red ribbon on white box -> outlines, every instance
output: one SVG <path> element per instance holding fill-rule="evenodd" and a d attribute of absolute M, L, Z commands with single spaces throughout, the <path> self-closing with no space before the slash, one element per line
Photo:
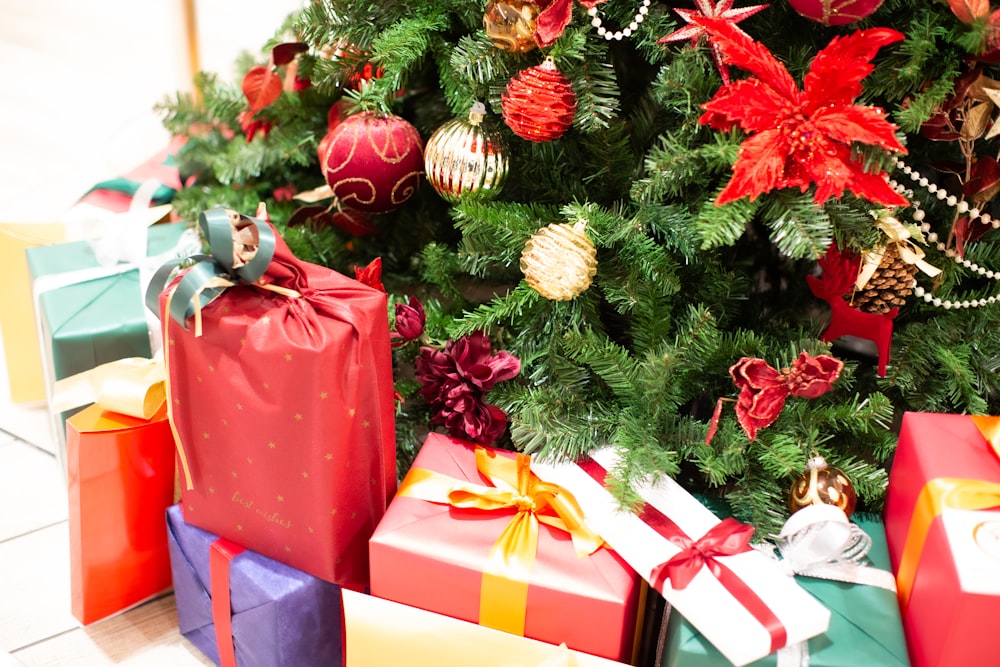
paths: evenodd
<path fill-rule="evenodd" d="M 738 667 L 762 658 L 783 646 L 803 641 L 827 631 L 831 613 L 766 556 L 753 549 L 742 551 L 737 546 L 729 556 L 714 552 L 717 547 L 706 544 L 705 537 L 711 532 L 708 543 L 718 543 L 719 532 L 728 533 L 728 527 L 717 528 L 722 522 L 699 501 L 668 477 L 643 482 L 635 489 L 646 502 L 639 514 L 622 509 L 617 499 L 580 464 L 536 461 L 532 464 L 541 478 L 566 488 L 577 498 L 590 524 L 629 565 L 655 587 L 657 576 L 671 560 L 696 544 L 700 545 L 702 564 L 682 589 L 662 583 L 658 589 L 675 610 L 680 613 L 729 660 Z M 619 459 L 611 449 L 602 449 L 589 457 L 604 471 L 614 471 Z M 663 531 L 662 519 L 674 526 Z M 683 537 L 668 536 L 679 532 Z"/>

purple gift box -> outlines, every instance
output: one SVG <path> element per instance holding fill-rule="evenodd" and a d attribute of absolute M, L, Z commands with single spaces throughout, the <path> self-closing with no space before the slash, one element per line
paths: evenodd
<path fill-rule="evenodd" d="M 232 633 L 231 639 L 237 667 L 279 667 L 336 666 L 342 664 L 341 633 L 341 588 L 249 550 L 242 550 L 229 562 L 229 587 Z M 167 511 L 168 544 L 180 632 L 216 664 L 220 664 L 220 649 L 213 617 L 212 583 L 210 572 L 210 554 L 218 536 L 185 523 L 179 505 L 172 505 Z"/>

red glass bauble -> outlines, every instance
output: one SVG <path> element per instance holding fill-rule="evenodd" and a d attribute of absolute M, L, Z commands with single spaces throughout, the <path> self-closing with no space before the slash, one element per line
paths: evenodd
<path fill-rule="evenodd" d="M 501 96 L 502 115 L 505 122 L 517 136 L 529 141 L 545 142 L 557 139 L 572 125 L 576 108 L 576 96 L 569 81 L 557 68 L 551 59 L 546 59 L 543 63 L 520 72 L 509 82 L 505 91 Z"/>
<path fill-rule="evenodd" d="M 423 169 L 423 143 L 416 128 L 401 117 L 370 112 L 362 112 L 349 117 L 334 127 L 324 139 L 326 148 L 320 163 L 327 183 L 342 205 L 368 213 L 385 213 L 394 210 L 407 201 L 417 191 Z"/>
<path fill-rule="evenodd" d="M 793 9 L 804 17 L 827 26 L 837 26 L 850 24 L 867 17 L 880 7 L 884 0 L 788 0 Z"/>

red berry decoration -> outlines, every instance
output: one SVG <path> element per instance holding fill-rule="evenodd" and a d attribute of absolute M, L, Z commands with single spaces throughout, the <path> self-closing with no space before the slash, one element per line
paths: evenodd
<path fill-rule="evenodd" d="M 547 58 L 543 63 L 520 72 L 509 82 L 505 91 L 501 96 L 502 115 L 505 122 L 517 136 L 529 141 L 545 142 L 557 139 L 572 125 L 576 108 L 576 97 L 570 82 L 557 68 L 551 58 Z"/>
<path fill-rule="evenodd" d="M 401 117 L 370 112 L 362 112 L 349 117 L 334 127 L 324 139 L 325 151 L 320 162 L 326 182 L 342 205 L 368 213 L 385 213 L 394 210 L 407 201 L 417 191 L 423 169 L 423 143 L 416 128 Z"/>
<path fill-rule="evenodd" d="M 804 17 L 827 26 L 837 26 L 850 24 L 867 17 L 880 7 L 884 0 L 789 0 L 789 3 L 795 11 Z"/>

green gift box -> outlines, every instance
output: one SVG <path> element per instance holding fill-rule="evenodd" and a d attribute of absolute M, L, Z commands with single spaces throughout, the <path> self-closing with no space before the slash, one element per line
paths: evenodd
<path fill-rule="evenodd" d="M 832 612 L 828 632 L 808 640 L 809 667 L 855 667 L 862 665 L 885 667 L 908 667 L 909 663 L 896 594 L 881 587 L 832 581 L 798 575 L 796 581 Z M 726 667 L 731 663 L 676 612 L 670 616 L 660 667 Z M 868 565 L 885 570 L 891 570 L 883 523 L 877 515 L 856 515 L 851 519 L 872 538 L 872 546 L 866 559 Z M 746 667 L 776 666 L 778 660 L 773 654 Z"/>
<path fill-rule="evenodd" d="M 56 381 L 91 369 L 101 364 L 129 357 L 150 357 L 153 353 L 139 267 L 136 263 L 119 262 L 103 265 L 99 261 L 93 245 L 86 240 L 26 249 L 26 255 L 36 309 L 36 319 L 48 400 L 52 402 L 52 388 Z M 188 223 L 155 224 L 147 229 L 146 246 L 150 275 L 158 265 L 156 261 L 174 256 Z M 60 463 L 65 463 L 65 420 L 73 411 L 52 415 L 54 436 Z"/>

